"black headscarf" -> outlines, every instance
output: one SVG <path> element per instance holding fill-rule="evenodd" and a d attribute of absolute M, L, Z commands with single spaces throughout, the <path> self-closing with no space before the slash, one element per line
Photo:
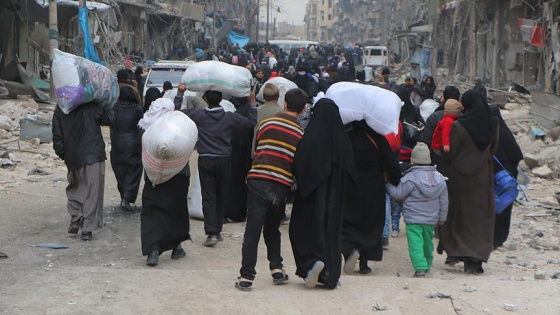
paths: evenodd
<path fill-rule="evenodd" d="M 144 101 L 143 109 L 144 113 L 148 110 L 152 102 L 161 97 L 161 93 L 159 89 L 155 87 L 150 87 L 146 92 L 145 96 Z"/>
<path fill-rule="evenodd" d="M 294 159 L 294 174 L 297 180 L 298 190 L 303 196 L 307 196 L 330 176 L 333 164 L 338 166 L 347 172 L 354 181 L 355 177 L 355 165 L 352 147 L 344 126 L 341 119 L 338 107 L 331 99 L 326 98 L 322 98 L 315 104 L 313 114 L 303 136 L 298 146 Z"/>
<path fill-rule="evenodd" d="M 486 106 L 479 92 L 475 90 L 469 90 L 462 95 L 461 102 L 464 108 L 464 113 L 458 120 L 466 129 L 478 148 L 482 150 L 486 149 L 494 139 L 497 131 L 497 123 L 491 114 L 488 106 Z"/>
<path fill-rule="evenodd" d="M 128 86 L 124 86 L 120 88 L 118 101 L 119 100 L 120 101 L 132 103 L 136 103 L 137 105 L 138 100 L 135 92 L 132 87 Z"/>

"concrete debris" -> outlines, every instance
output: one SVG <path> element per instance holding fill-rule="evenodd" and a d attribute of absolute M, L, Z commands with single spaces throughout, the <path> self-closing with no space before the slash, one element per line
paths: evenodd
<path fill-rule="evenodd" d="M 427 297 L 431 299 L 434 298 L 438 298 L 440 299 L 447 298 L 451 299 L 453 297 L 449 294 L 448 294 L 440 292 L 432 292 L 428 294 Z"/>
<path fill-rule="evenodd" d="M 39 138 L 32 138 L 31 140 L 30 138 L 30 143 L 32 148 L 37 149 L 40 147 L 41 142 Z"/>
<path fill-rule="evenodd" d="M 559 139 L 560 137 L 560 126 L 558 126 L 550 129 L 547 134 L 548 137 L 555 141 Z"/>
<path fill-rule="evenodd" d="M 532 172 L 534 176 L 545 179 L 549 179 L 549 180 L 553 178 L 553 171 L 546 165 L 544 166 L 543 166 L 533 169 Z"/>
<path fill-rule="evenodd" d="M 373 308 L 373 311 L 384 311 L 389 310 L 387 306 L 383 305 L 376 304 Z"/>
<path fill-rule="evenodd" d="M 33 168 L 32 170 L 28 172 L 28 175 L 50 175 L 51 173 L 42 169 L 38 168 Z"/>
<path fill-rule="evenodd" d="M 507 311 L 517 311 L 518 308 L 517 305 L 508 303 L 504 303 L 503 308 Z"/>
<path fill-rule="evenodd" d="M 557 272 L 555 273 L 551 276 L 551 279 L 560 279 L 560 272 Z"/>
<path fill-rule="evenodd" d="M 533 154 L 529 153 L 528 153 L 524 155 L 524 157 L 523 161 L 527 168 L 532 169 L 542 166 L 542 165 L 537 156 Z"/>
<path fill-rule="evenodd" d="M 542 237 L 534 236 L 530 244 L 530 246 L 536 249 L 551 250 L 560 250 L 560 243 L 557 237 L 554 236 L 549 234 L 544 234 Z"/>
<path fill-rule="evenodd" d="M 2 129 L 8 131 L 12 129 L 12 121 L 9 117 L 2 115 L 0 115 L 0 129 Z"/>
<path fill-rule="evenodd" d="M 517 242 L 511 242 L 508 247 L 509 250 L 512 251 L 516 251 L 518 249 L 519 245 L 519 243 Z"/>
<path fill-rule="evenodd" d="M 536 271 L 538 272 L 535 272 L 534 276 L 535 280 L 545 280 L 547 276 L 545 272 L 540 271 Z"/>

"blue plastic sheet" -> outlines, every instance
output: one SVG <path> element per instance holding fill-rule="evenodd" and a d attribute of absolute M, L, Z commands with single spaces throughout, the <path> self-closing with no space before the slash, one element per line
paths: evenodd
<path fill-rule="evenodd" d="M 250 40 L 249 37 L 243 36 L 238 34 L 233 31 L 231 31 L 228 35 L 228 41 L 234 45 L 236 44 L 240 47 L 244 47 L 249 41 Z"/>
<path fill-rule="evenodd" d="M 80 7 L 79 9 L 78 18 L 80 27 L 83 34 L 84 40 L 84 57 L 89 60 L 97 63 L 102 64 L 95 50 L 89 29 L 88 20 L 88 9 L 85 7 Z"/>

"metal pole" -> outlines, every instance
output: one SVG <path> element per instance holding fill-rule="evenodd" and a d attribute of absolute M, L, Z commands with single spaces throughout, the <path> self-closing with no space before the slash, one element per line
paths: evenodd
<path fill-rule="evenodd" d="M 58 49 L 58 35 L 57 12 L 57 0 L 50 0 L 49 5 L 49 43 L 50 65 L 51 66 L 50 73 L 50 87 L 51 85 L 50 94 L 50 100 L 53 101 L 57 98 L 56 97 L 54 92 L 54 88 L 52 72 L 52 63 L 54 55 L 53 54 L 54 49 Z"/>
<path fill-rule="evenodd" d="M 260 13 L 260 0 L 257 0 L 257 5 L 256 22 L 256 29 L 255 40 L 258 44 L 259 40 L 259 30 L 260 24 L 259 26 L 260 20 L 259 21 Z"/>
<path fill-rule="evenodd" d="M 213 31 L 213 47 L 216 48 L 216 54 L 217 56 L 217 51 L 216 34 L 215 26 L 216 22 L 216 4 L 217 0 L 214 0 L 213 7 L 213 23 L 212 27 Z"/>
<path fill-rule="evenodd" d="M 268 42 L 269 40 L 269 27 L 270 9 L 270 0 L 267 0 L 267 11 L 266 28 L 266 35 L 265 42 Z"/>
<path fill-rule="evenodd" d="M 53 58 L 53 49 L 58 49 L 58 35 L 57 12 L 57 4 L 56 0 L 50 0 L 49 7 L 49 44 L 50 60 L 54 59 Z"/>

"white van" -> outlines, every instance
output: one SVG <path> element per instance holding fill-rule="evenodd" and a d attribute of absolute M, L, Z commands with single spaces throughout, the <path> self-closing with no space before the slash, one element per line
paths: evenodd
<path fill-rule="evenodd" d="M 311 41 L 291 40 L 269 40 L 270 45 L 275 45 L 277 46 L 285 52 L 288 53 L 293 49 L 295 48 L 299 49 L 302 47 L 307 48 L 312 45 L 319 46 L 319 43 L 315 41 Z"/>
<path fill-rule="evenodd" d="M 388 51 L 386 46 L 366 46 L 363 50 L 363 66 L 369 66 L 374 68 L 379 67 L 388 66 L 389 64 Z"/>
<path fill-rule="evenodd" d="M 145 80 L 144 97 L 147 90 L 151 87 L 157 87 L 161 91 L 163 91 L 163 83 L 166 81 L 170 81 L 172 84 L 174 89 L 171 93 L 170 98 L 177 94 L 177 87 L 181 81 L 183 75 L 186 70 L 191 64 L 195 63 L 195 61 L 177 61 L 161 60 L 154 64 L 151 68 Z M 186 94 L 191 94 L 191 92 L 187 91 Z"/>

